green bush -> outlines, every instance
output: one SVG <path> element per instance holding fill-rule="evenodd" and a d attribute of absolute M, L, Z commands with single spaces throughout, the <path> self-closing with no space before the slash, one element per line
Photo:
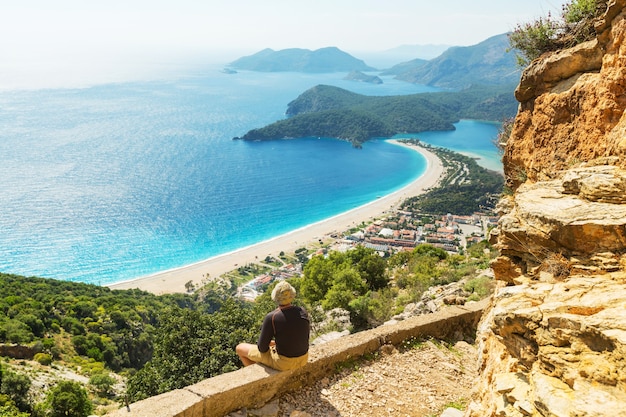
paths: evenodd
<path fill-rule="evenodd" d="M 52 355 L 51 355 L 47 353 L 36 353 L 33 359 L 42 365 L 48 366 L 51 365 L 52 361 Z"/>
<path fill-rule="evenodd" d="M 26 412 L 21 412 L 15 404 L 8 395 L 0 394 L 0 417 L 28 417 L 31 415 Z"/>
<path fill-rule="evenodd" d="M 62 381 L 48 392 L 45 401 L 37 406 L 37 414 L 46 417 L 86 417 L 92 412 L 93 406 L 89 399 L 85 390 L 79 383 L 71 381 Z"/>
<path fill-rule="evenodd" d="M 577 23 L 586 20 L 592 19 L 596 16 L 597 8 L 596 0 L 578 0 L 571 3 L 563 5 L 563 18 L 566 23 Z"/>
<path fill-rule="evenodd" d="M 594 20 L 603 13 L 605 8 L 600 6 L 596 0 L 573 0 L 563 5 L 561 19 L 555 20 L 549 15 L 545 18 L 540 18 L 533 22 L 518 25 L 509 36 L 510 47 L 517 51 L 517 59 L 520 66 L 525 67 L 532 61 L 544 53 L 574 46 L 595 37 Z"/>
<path fill-rule="evenodd" d="M 470 292 L 472 296 L 477 295 L 474 298 L 482 299 L 488 296 L 493 290 L 494 286 L 494 282 L 491 278 L 484 276 L 471 279 L 465 284 L 464 289 L 465 291 Z"/>
<path fill-rule="evenodd" d="M 4 333 L 3 338 L 8 341 L 12 343 L 26 343 L 30 342 L 35 338 L 29 326 L 17 320 L 13 319 L 10 319 L 3 323 L 2 328 L 3 326 L 2 332 Z"/>
<path fill-rule="evenodd" d="M 101 396 L 105 397 L 111 395 L 113 387 L 115 383 L 115 379 L 106 372 L 101 372 L 93 375 L 89 380 L 89 385 L 93 387 L 96 392 Z"/>
<path fill-rule="evenodd" d="M 3 368 L 1 373 L 2 377 L 0 385 L 0 394 L 7 396 L 14 405 L 22 411 L 30 411 L 30 404 L 28 395 L 31 385 L 31 381 L 29 377 L 25 375 L 16 373 L 7 368 Z"/>
<path fill-rule="evenodd" d="M 549 18 L 540 18 L 533 22 L 518 25 L 515 29 L 509 36 L 509 41 L 512 49 L 517 50 L 517 62 L 520 67 L 526 67 L 532 61 L 546 52 L 560 49 L 560 45 L 556 42 L 558 30 L 558 24 Z"/>

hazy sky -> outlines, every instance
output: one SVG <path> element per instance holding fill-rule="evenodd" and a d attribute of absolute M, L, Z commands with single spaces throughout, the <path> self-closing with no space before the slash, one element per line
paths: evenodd
<path fill-rule="evenodd" d="M 512 30 L 516 24 L 526 22 L 551 12 L 558 14 L 564 1 L 558 0 L 278 0 L 0 0 L 0 76 L 7 75 L 18 68 L 41 73 L 44 67 L 49 73 L 74 65 L 88 66 L 88 62 L 122 62 L 126 64 L 177 56 L 212 57 L 221 52 L 227 61 L 266 48 L 281 49 L 294 47 L 312 49 L 334 46 L 358 56 L 358 51 L 381 51 L 404 45 L 428 44 L 469 45 L 475 44 L 491 36 Z"/>

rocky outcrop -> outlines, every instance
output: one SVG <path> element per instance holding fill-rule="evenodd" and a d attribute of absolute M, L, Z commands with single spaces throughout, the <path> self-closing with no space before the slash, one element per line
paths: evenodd
<path fill-rule="evenodd" d="M 0 356 L 13 358 L 16 359 L 32 359 L 38 353 L 42 351 L 41 346 L 39 345 L 32 346 L 28 346 L 16 344 L 0 344 Z"/>
<path fill-rule="evenodd" d="M 521 102 L 512 133 L 504 155 L 504 168 L 510 185 L 515 188 L 528 179 L 532 181 L 552 179 L 562 171 L 582 162 L 608 156 L 622 156 L 626 151 L 626 121 L 623 116 L 626 103 L 626 23 L 624 17 L 625 0 L 611 0 L 605 18 L 596 27 L 599 32 L 597 39 L 581 44 L 574 48 L 547 55 L 533 62 L 525 71 L 516 92 L 516 98 Z M 626 159 L 621 158 L 618 165 L 625 167 Z"/>
<path fill-rule="evenodd" d="M 605 18 L 596 25 L 597 39 L 568 50 L 547 55 L 533 62 L 523 75 L 516 93 L 520 106 L 504 156 L 504 169 L 513 194 L 500 201 L 501 221 L 490 238 L 502 254 L 491 264 L 498 284 L 489 313 L 484 316 L 479 329 L 481 376 L 465 416 L 626 416 L 626 229 L 626 42 L 626 0 L 608 1 Z"/>

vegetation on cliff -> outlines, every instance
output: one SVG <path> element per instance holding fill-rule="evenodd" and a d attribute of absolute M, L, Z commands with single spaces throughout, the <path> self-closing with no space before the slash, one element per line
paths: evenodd
<path fill-rule="evenodd" d="M 286 113 L 290 117 L 259 129 L 254 129 L 245 134 L 241 139 L 248 140 L 265 140 L 304 137 L 330 137 L 342 139 L 358 144 L 376 137 L 389 137 L 403 133 L 416 133 L 429 130 L 454 130 L 453 124 L 461 119 L 503 120 L 515 114 L 517 105 L 512 92 L 514 88 L 510 85 L 505 87 L 475 87 L 459 92 L 449 92 L 431 93 L 397 96 L 366 96 L 350 92 L 337 87 L 319 85 L 306 91 L 288 105 Z"/>
<path fill-rule="evenodd" d="M 595 37 L 594 23 L 606 10 L 607 4 L 606 0 L 575 0 L 563 5 L 562 12 L 558 19 L 554 19 L 550 16 L 540 18 L 532 22 L 517 25 L 513 32 L 509 34 L 509 41 L 512 49 L 518 51 L 517 59 L 519 66 L 524 67 L 528 66 L 530 62 L 547 52 L 568 48 Z"/>
<path fill-rule="evenodd" d="M 176 307 L 187 308 L 198 308 L 192 296 L 181 294 L 158 296 L 138 290 L 116 291 L 101 286 L 31 277 L 25 277 L 0 273 L 0 341 L 19 344 L 34 344 L 35 350 L 49 354 L 54 360 L 73 355 L 83 356 L 105 364 L 109 368 L 117 371 L 127 368 L 141 368 L 152 355 L 152 340 L 155 328 L 163 311 Z M 61 343 L 61 339 L 68 340 L 71 347 Z"/>
<path fill-rule="evenodd" d="M 626 0 L 579 0 L 566 3 L 561 21 L 553 22 L 551 16 L 524 26 L 518 34 L 527 47 L 525 58 L 532 61 L 525 70 L 516 94 L 521 104 L 511 131 L 499 140 L 506 144 L 503 160 L 507 183 L 513 188 L 501 205 L 503 215 L 494 234 L 500 254 L 492 264 L 495 277 L 500 283 L 492 299 L 492 307 L 484 317 L 478 337 L 485 348 L 479 358 L 480 376 L 476 381 L 471 404 L 465 415 L 473 417 L 535 415 L 626 416 L 624 320 L 626 265 L 625 261 L 626 185 L 626 143 L 624 139 L 626 104 L 623 99 L 625 70 L 623 39 L 626 28 Z"/>

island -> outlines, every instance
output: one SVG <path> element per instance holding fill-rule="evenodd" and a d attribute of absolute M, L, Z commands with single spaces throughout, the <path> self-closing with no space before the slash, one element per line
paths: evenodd
<path fill-rule="evenodd" d="M 383 84 L 383 80 L 380 77 L 366 74 L 360 71 L 352 71 L 344 78 L 345 80 L 356 81 L 374 84 Z"/>
<path fill-rule="evenodd" d="M 365 64 L 365 62 L 356 58 L 349 54 L 335 47 L 328 47 L 312 51 L 307 49 L 293 48 L 276 51 L 268 48 L 249 56 L 242 57 L 229 64 L 229 67 L 240 70 L 256 71 L 261 72 L 287 72 L 324 73 L 354 71 L 371 71 L 375 69 Z"/>

